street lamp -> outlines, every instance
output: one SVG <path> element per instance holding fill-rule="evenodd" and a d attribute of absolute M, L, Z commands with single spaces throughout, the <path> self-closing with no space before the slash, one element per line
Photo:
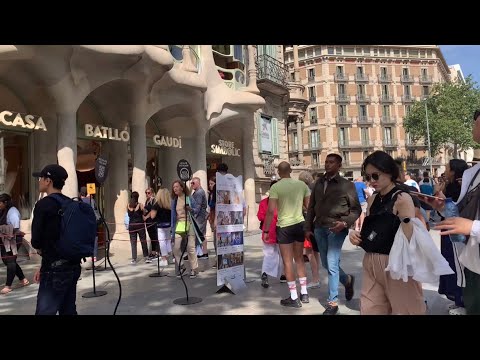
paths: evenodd
<path fill-rule="evenodd" d="M 425 103 L 424 101 L 425 108 L 426 122 L 427 130 L 427 134 L 428 150 L 430 159 L 430 176 L 433 176 L 433 167 L 432 162 L 433 164 L 433 158 L 431 150 L 430 136 L 429 129 L 428 111 L 427 108 L 427 101 L 428 97 L 426 95 L 425 98 Z"/>

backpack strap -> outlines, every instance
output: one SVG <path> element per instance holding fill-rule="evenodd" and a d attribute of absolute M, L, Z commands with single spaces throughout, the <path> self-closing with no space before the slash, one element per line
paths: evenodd
<path fill-rule="evenodd" d="M 392 195 L 391 199 L 385 206 L 387 210 L 393 214 L 393 210 L 394 205 L 398 197 L 401 193 L 408 193 L 402 190 L 398 190 Z M 395 214 L 393 215 L 398 215 L 398 211 L 397 214 Z"/>
<path fill-rule="evenodd" d="M 56 201 L 59 205 L 60 207 L 57 214 L 62 215 L 62 211 L 65 204 L 67 200 L 66 200 L 58 193 L 53 193 L 48 196 L 50 197 Z"/>

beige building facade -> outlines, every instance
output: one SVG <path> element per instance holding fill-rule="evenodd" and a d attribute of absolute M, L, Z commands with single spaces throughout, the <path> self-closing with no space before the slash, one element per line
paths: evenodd
<path fill-rule="evenodd" d="M 395 157 L 405 158 L 408 169 L 420 171 L 429 167 L 425 165 L 425 159 L 428 154 L 426 144 L 411 142 L 403 127 L 403 120 L 415 100 L 420 100 L 429 93 L 434 83 L 450 81 L 450 71 L 438 46 L 432 45 L 294 45 L 286 45 L 284 49 L 285 63 L 288 67 L 291 81 L 297 80 L 303 88 L 303 98 L 309 102 L 303 119 L 298 122 L 298 117 L 289 118 L 288 126 L 288 151 L 290 160 L 311 169 L 322 171 L 327 153 L 338 153 L 344 158 L 343 171 L 345 176 L 353 178 L 360 175 L 360 167 L 365 157 L 374 150 L 383 150 Z M 445 162 L 444 155 L 434 158 L 434 168 L 438 168 Z M 298 57 L 298 68 L 294 63 Z"/>

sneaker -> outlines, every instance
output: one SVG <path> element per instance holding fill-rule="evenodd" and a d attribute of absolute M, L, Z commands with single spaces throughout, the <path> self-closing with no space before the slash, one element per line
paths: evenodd
<path fill-rule="evenodd" d="M 307 294 L 301 294 L 300 297 L 300 301 L 303 303 L 309 303 L 309 295 Z"/>
<path fill-rule="evenodd" d="M 313 289 L 320 288 L 321 286 L 320 280 L 319 282 L 312 282 L 307 285 L 307 289 Z"/>
<path fill-rule="evenodd" d="M 132 265 L 136 265 L 136 259 L 132 259 L 130 263 Z"/>
<path fill-rule="evenodd" d="M 198 274 L 198 272 L 194 270 L 191 270 L 190 273 L 189 278 L 190 276 L 190 279 L 196 278 Z"/>
<path fill-rule="evenodd" d="M 350 277 L 350 282 L 346 285 L 345 286 L 345 297 L 347 301 L 349 301 L 353 298 L 354 294 L 354 286 L 355 278 L 353 275 L 349 275 Z"/>
<path fill-rule="evenodd" d="M 287 281 L 286 276 L 285 275 L 281 275 L 280 279 L 280 283 L 286 283 Z"/>
<path fill-rule="evenodd" d="M 267 288 L 269 287 L 268 278 L 267 274 L 265 273 L 263 273 L 261 277 L 261 285 L 263 288 Z"/>
<path fill-rule="evenodd" d="M 145 263 L 152 263 L 152 261 L 150 257 L 146 257 L 148 258 L 145 258 Z"/>
<path fill-rule="evenodd" d="M 283 306 L 289 307 L 300 308 L 302 307 L 302 304 L 299 298 L 298 298 L 294 300 L 293 301 L 291 297 L 287 297 L 289 298 L 283 299 L 279 303 Z"/>
<path fill-rule="evenodd" d="M 165 259 L 161 259 L 159 262 L 159 266 L 164 267 L 168 266 L 168 261 Z"/>
<path fill-rule="evenodd" d="M 329 302 L 324 312 L 323 311 L 323 315 L 335 315 L 337 314 L 339 309 L 338 306 L 338 305 Z"/>
<path fill-rule="evenodd" d="M 449 310 L 455 309 L 459 307 L 458 305 L 457 307 L 457 305 L 453 303 L 454 304 L 450 304 L 448 307 Z"/>
<path fill-rule="evenodd" d="M 449 310 L 449 315 L 466 315 L 466 309 L 462 307 L 457 307 L 457 308 Z"/>

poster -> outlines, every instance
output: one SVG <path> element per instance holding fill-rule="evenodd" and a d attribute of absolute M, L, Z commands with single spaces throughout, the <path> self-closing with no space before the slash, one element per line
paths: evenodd
<path fill-rule="evenodd" d="M 261 117 L 260 125 L 261 127 L 261 152 L 267 152 L 272 153 L 272 137 L 271 120 L 263 117 Z"/>
<path fill-rule="evenodd" d="M 217 246 L 217 286 L 221 286 L 225 283 L 224 278 L 240 278 L 245 281 L 244 260 L 244 236 L 243 232 L 244 216 L 243 181 L 243 176 L 234 177 L 230 174 L 223 175 L 217 172 L 216 175 L 216 210 L 217 234 L 216 238 Z"/>

